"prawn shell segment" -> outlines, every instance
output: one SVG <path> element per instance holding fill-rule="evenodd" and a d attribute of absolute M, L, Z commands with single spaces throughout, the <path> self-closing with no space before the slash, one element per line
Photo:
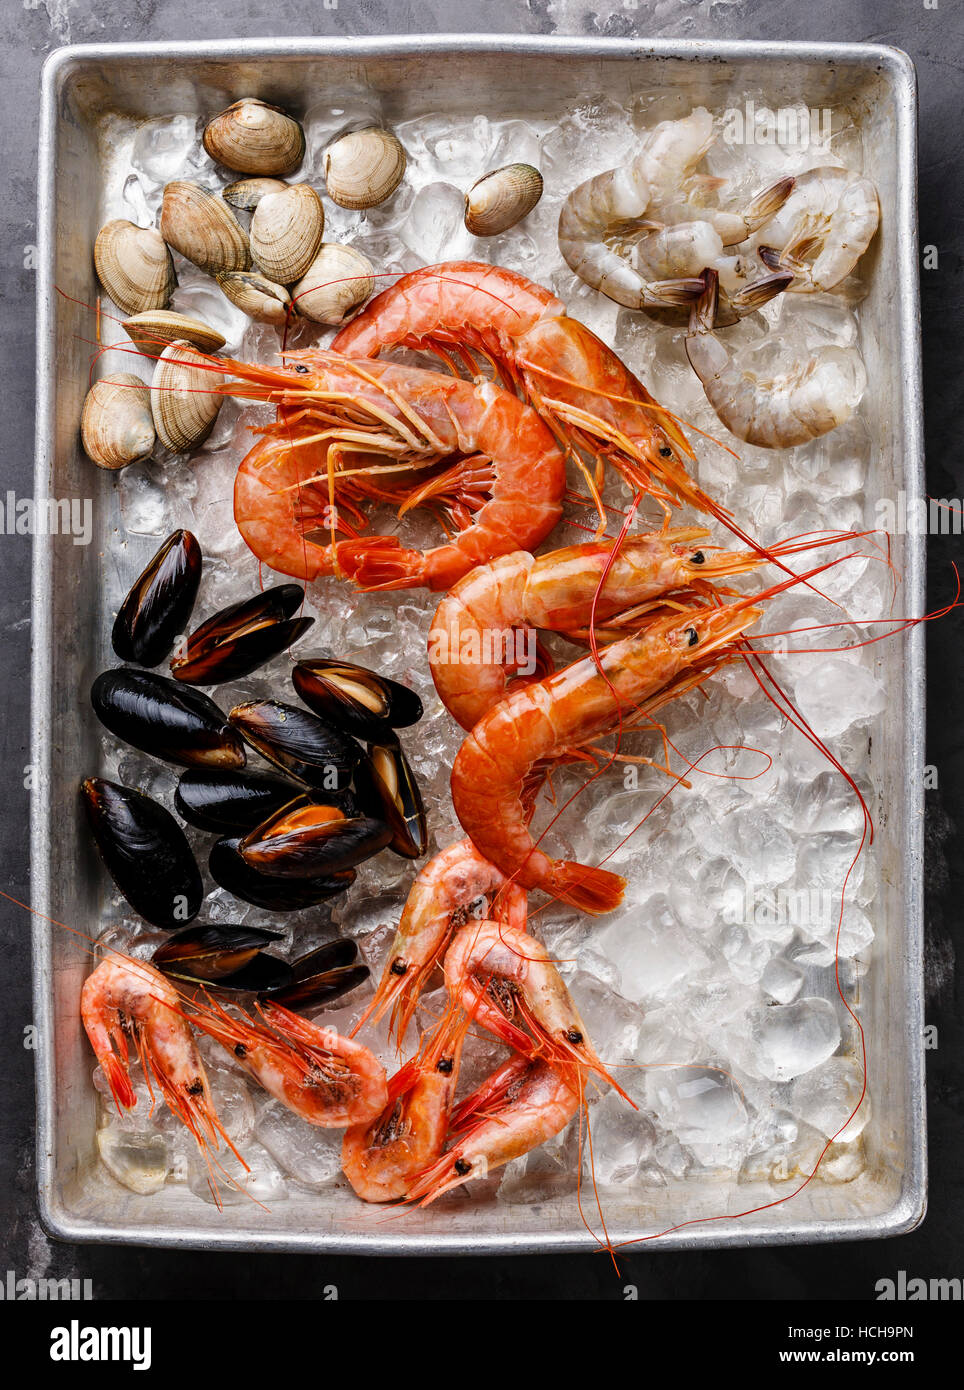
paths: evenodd
<path fill-rule="evenodd" d="M 203 884 L 192 851 L 181 828 L 165 808 L 141 792 L 101 778 L 93 777 L 83 780 L 81 788 L 88 820 L 101 857 L 117 887 L 138 914 L 153 925 L 169 931 L 183 926 L 197 915 L 203 899 Z"/>
<path fill-rule="evenodd" d="M 123 660 L 149 667 L 158 666 L 171 650 L 177 638 L 186 628 L 195 604 L 201 576 L 202 556 L 197 540 L 188 530 L 178 530 L 167 538 L 132 586 L 119 609 L 113 626 L 111 639 L 114 651 Z"/>
<path fill-rule="evenodd" d="M 313 617 L 293 617 L 304 601 L 304 590 L 297 584 L 281 584 L 249 599 L 230 606 L 213 615 L 188 637 L 184 648 L 171 662 L 172 675 L 179 681 L 191 684 L 208 685 L 239 679 L 251 673 L 299 639 L 314 623 Z"/>
<path fill-rule="evenodd" d="M 124 667 L 99 674 L 91 688 L 91 702 L 98 719 L 115 735 L 132 746 L 161 759 L 186 766 L 235 769 L 245 766 L 246 757 L 241 737 L 227 722 L 221 710 L 205 694 L 150 672 Z"/>

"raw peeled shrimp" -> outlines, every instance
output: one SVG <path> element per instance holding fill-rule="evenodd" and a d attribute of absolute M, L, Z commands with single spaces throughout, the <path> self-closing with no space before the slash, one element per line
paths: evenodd
<path fill-rule="evenodd" d="M 533 769 L 566 757 L 593 740 L 651 718 L 653 702 L 662 702 L 681 686 L 698 683 L 734 654 L 734 641 L 763 614 L 748 598 L 723 607 L 679 606 L 677 610 L 651 621 L 641 634 L 622 639 L 543 680 L 509 694 L 474 726 L 456 756 L 450 783 L 456 815 L 477 849 L 508 877 L 527 888 L 542 888 L 553 896 L 592 913 L 608 912 L 621 903 L 626 880 L 608 870 L 550 858 L 535 842 L 530 831 L 531 808 L 524 793 Z M 797 581 L 792 579 L 767 592 L 771 594 Z"/>
<path fill-rule="evenodd" d="M 737 438 L 762 447 L 789 448 L 823 435 L 850 418 L 866 388 L 866 372 L 860 355 L 852 348 L 826 347 L 784 372 L 765 378 L 742 363 L 739 354 L 731 354 L 714 332 L 717 290 L 716 272 L 708 270 L 705 294 L 693 309 L 685 345 L 689 360 L 717 416 Z"/>
<path fill-rule="evenodd" d="M 470 382 L 444 374 L 382 362 L 362 363 L 329 351 L 285 353 L 286 367 L 255 366 L 218 358 L 219 369 L 230 374 L 222 393 L 278 404 L 279 417 L 241 463 L 235 484 L 234 509 L 239 531 L 256 556 L 275 569 L 308 581 L 326 573 L 345 573 L 363 588 L 447 588 L 477 564 L 521 545 L 536 546 L 560 519 L 565 483 L 565 458 L 548 428 L 532 408 L 491 381 Z M 423 552 L 403 547 L 396 537 L 357 538 L 353 521 L 366 521 L 358 503 L 366 500 L 395 502 L 401 514 L 418 506 L 435 511 L 452 537 L 447 543 Z M 337 532 L 354 539 L 337 542 Z"/>
<path fill-rule="evenodd" d="M 562 207 L 558 229 L 559 248 L 569 267 L 586 283 L 629 309 L 658 309 L 690 303 L 701 294 L 700 270 L 723 256 L 723 247 L 736 245 L 767 224 L 785 202 L 793 186 L 792 178 L 783 178 L 757 195 L 739 212 L 704 206 L 706 192 L 720 182 L 698 173 L 698 166 L 716 138 L 713 117 L 702 106 L 681 120 L 660 122 L 646 137 L 639 152 L 626 164 L 591 177 L 571 192 Z M 651 236 L 657 239 L 647 255 L 644 241 L 634 267 L 628 256 L 629 242 Z M 647 279 L 645 273 L 668 269 L 669 278 Z M 679 224 L 687 224 L 684 232 L 672 230 Z M 697 252 L 708 253 L 700 264 Z"/>
<path fill-rule="evenodd" d="M 111 954 L 86 978 L 81 995 L 81 1017 L 88 1038 L 119 1109 L 132 1109 L 138 1102 L 128 1071 L 128 1038 L 132 1039 L 150 1089 L 154 1081 L 171 1112 L 186 1126 L 204 1152 L 209 1145 L 217 1149 L 219 1136 L 224 1137 L 216 1112 L 204 1066 L 189 1027 L 180 1010 L 181 995 L 163 975 L 147 962 Z"/>
<path fill-rule="evenodd" d="M 342 1169 L 357 1195 L 368 1202 L 381 1202 L 407 1197 L 417 1175 L 440 1154 L 449 1129 L 451 1110 L 458 1079 L 462 1047 L 469 1020 L 459 1007 L 452 1007 L 427 1036 L 418 1052 L 389 1080 L 386 1107 L 371 1121 L 351 1127 L 345 1134 L 342 1149 Z"/>
<path fill-rule="evenodd" d="M 472 1179 L 482 1179 L 506 1163 L 531 1151 L 563 1130 L 581 1105 L 576 1067 L 555 1067 L 542 1060 L 516 1055 L 494 1072 L 470 1099 L 470 1104 L 459 1107 L 459 1127 L 464 1129 L 450 1148 L 421 1172 L 408 1191 L 409 1198 L 426 1206 L 444 1193 Z"/>
<path fill-rule="evenodd" d="M 402 1041 L 416 1007 L 421 990 L 444 955 L 453 936 L 471 920 L 474 907 L 488 899 L 490 916 L 516 927 L 524 927 L 527 915 L 526 892 L 518 884 L 508 883 L 503 874 L 479 854 L 470 840 L 464 838 L 441 851 L 420 870 L 412 885 L 375 995 L 355 1029 L 355 1034 L 370 1017 L 376 1020 L 391 1006 L 391 1029 L 398 1042 Z"/>
<path fill-rule="evenodd" d="M 881 218 L 877 190 L 871 181 L 846 169 L 822 165 L 797 176 L 793 193 L 777 216 L 756 239 L 760 256 L 771 269 L 792 271 L 795 277 L 788 287 L 788 292 L 809 293 L 831 290 L 852 272 L 876 233 Z"/>
<path fill-rule="evenodd" d="M 368 1048 L 268 1001 L 258 1006 L 263 1023 L 238 1008 L 231 1014 L 214 1000 L 206 1004 L 196 1001 L 185 1009 L 184 1018 L 228 1049 L 235 1059 L 265 1090 L 310 1124 L 327 1128 L 340 1128 L 372 1120 L 384 1108 L 388 1094 L 385 1070 Z"/>

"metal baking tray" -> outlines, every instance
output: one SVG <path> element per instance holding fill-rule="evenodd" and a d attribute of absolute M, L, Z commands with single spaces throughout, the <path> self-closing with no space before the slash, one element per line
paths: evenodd
<path fill-rule="evenodd" d="M 43 917 L 91 930 L 97 925 L 102 889 L 79 814 L 76 777 L 95 754 L 97 735 L 83 693 L 105 640 L 98 553 L 110 545 L 110 477 L 98 475 L 80 453 L 77 428 L 91 354 L 56 287 L 84 303 L 96 296 L 90 257 L 103 178 L 96 128 L 106 113 L 148 118 L 176 110 L 214 112 L 242 95 L 259 95 L 298 112 L 328 86 L 374 91 L 389 125 L 432 109 L 546 117 L 599 90 L 619 98 L 669 84 L 712 110 L 742 105 L 746 91 L 772 92 L 783 102 L 845 109 L 869 135 L 865 170 L 879 188 L 883 217 L 865 315 L 874 458 L 865 501 L 923 492 L 916 220 L 915 73 L 905 53 L 883 46 L 463 36 L 401 38 L 297 39 L 70 47 L 54 52 L 44 69 L 39 177 L 40 276 L 39 280 L 36 497 L 93 497 L 94 535 L 91 546 L 73 545 L 69 536 L 37 536 L 33 578 L 33 725 L 32 888 L 34 941 L 39 1193 L 42 1218 L 50 1233 L 66 1240 L 174 1246 L 388 1254 L 516 1253 L 591 1248 L 573 1197 L 510 1208 L 493 1201 L 414 1211 L 399 1219 L 360 1209 L 350 1192 L 293 1193 L 270 1213 L 248 1203 L 221 1212 L 176 1184 L 149 1198 L 85 1180 L 95 1163 L 95 1097 L 77 1003 L 88 960 L 78 941 Z M 889 645 L 888 708 L 873 747 L 885 815 L 879 816 L 880 893 L 873 964 L 861 982 L 860 1007 L 867 1026 L 874 1112 L 865 1134 L 871 1160 L 858 1181 L 833 1184 L 814 1181 L 791 1202 L 736 1221 L 690 1225 L 658 1241 L 655 1249 L 846 1240 L 904 1233 L 921 1221 L 925 1207 L 925 1128 L 922 1049 L 923 632 L 919 626 Z M 672 1187 L 606 1198 L 608 1232 L 616 1242 L 720 1211 L 728 1197 L 720 1184 Z M 897 537 L 893 555 L 903 575 L 901 612 L 923 612 L 923 537 Z M 740 1185 L 737 1210 L 772 1202 L 781 1190 Z"/>

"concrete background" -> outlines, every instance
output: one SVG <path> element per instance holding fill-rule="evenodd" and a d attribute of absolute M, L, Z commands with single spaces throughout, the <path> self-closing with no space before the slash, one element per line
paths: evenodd
<path fill-rule="evenodd" d="M 593 1255 L 452 1262 L 339 1259 L 170 1252 L 57 1244 L 48 1240 L 37 1220 L 34 1195 L 32 1054 L 21 1045 L 30 1017 L 28 925 L 25 913 L 3 905 L 0 995 L 0 1267 L 21 1276 L 90 1278 L 96 1297 L 279 1298 L 314 1295 L 333 1282 L 343 1298 L 619 1298 L 622 1283 L 636 1283 L 640 1298 L 873 1299 L 875 1281 L 901 1269 L 921 1278 L 959 1277 L 964 1228 L 961 1173 L 964 1144 L 961 996 L 954 978 L 954 944 L 964 886 L 961 862 L 964 791 L 964 753 L 959 700 L 963 667 L 960 623 L 951 618 L 929 631 L 928 676 L 932 710 L 927 753 L 940 785 L 928 794 L 928 1022 L 938 1027 L 939 1048 L 928 1053 L 931 1160 L 930 1215 L 917 1233 L 891 1242 L 694 1255 L 649 1252 L 626 1258 L 618 1282 L 606 1261 Z M 341 0 L 334 11 L 313 0 L 103 0 L 0 0 L 0 147 L 5 187 L 0 206 L 0 258 L 3 311 L 0 316 L 0 420 L 5 488 L 31 495 L 34 320 L 34 278 L 26 249 L 33 243 L 39 71 L 49 51 L 63 43 L 300 35 L 471 31 L 884 42 L 906 49 L 918 66 L 921 97 L 921 243 L 938 247 L 938 268 L 922 273 L 929 494 L 946 498 L 964 495 L 961 429 L 962 260 L 960 246 L 964 88 L 961 4 L 954 0 L 642 0 L 631 8 L 615 0 Z M 13 897 L 27 897 L 28 838 L 23 770 L 28 758 L 29 538 L 7 537 L 2 551 L 0 698 L 5 813 L 0 822 L 0 886 Z M 951 536 L 931 541 L 931 607 L 947 599 L 960 540 Z"/>

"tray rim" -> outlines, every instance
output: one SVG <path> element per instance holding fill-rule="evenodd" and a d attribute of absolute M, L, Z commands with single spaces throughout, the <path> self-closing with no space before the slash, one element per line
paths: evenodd
<path fill-rule="evenodd" d="M 61 90 L 72 70 L 86 62 L 151 61 L 162 58 L 213 61 L 463 53 L 553 54 L 573 58 L 665 58 L 689 61 L 798 61 L 874 67 L 891 81 L 896 113 L 898 281 L 895 296 L 905 408 L 901 442 L 904 460 L 903 481 L 919 495 L 923 492 L 923 429 L 917 221 L 917 80 L 913 62 L 903 50 L 885 44 L 743 40 L 607 39 L 561 36 L 452 33 L 366 36 L 357 38 L 298 37 L 71 45 L 55 49 L 42 70 L 39 146 L 35 497 L 51 495 L 53 481 L 56 307 L 53 279 L 56 203 L 56 128 Z M 52 1047 L 42 1045 L 35 1054 L 37 1183 L 40 1218 L 46 1232 L 60 1241 L 178 1248 L 387 1255 L 522 1254 L 596 1249 L 592 1236 L 585 1231 L 459 1235 L 399 1233 L 393 1236 L 252 1232 L 242 1235 L 171 1224 L 154 1231 L 78 1219 L 65 1210 L 54 1183 L 55 1087 Z M 673 1232 L 653 1243 L 654 1251 L 820 1243 L 897 1236 L 914 1229 L 926 1215 L 926 1114 L 923 1049 L 923 776 L 909 792 L 902 841 L 902 898 L 906 928 L 900 971 L 910 987 L 901 1032 L 908 1089 L 908 1158 L 899 1195 L 889 1210 L 871 1218 L 856 1217 L 821 1227 L 791 1220 L 783 1227 L 770 1227 L 746 1221 Z M 51 1039 L 54 1028 L 50 925 L 51 812 L 49 795 L 51 689 L 43 666 L 54 639 L 51 609 L 51 537 L 34 536 L 32 572 L 31 759 L 35 772 L 30 811 L 34 1023 L 41 1039 Z M 904 764 L 911 773 L 923 771 L 925 720 L 924 632 L 920 623 L 906 634 Z M 906 539 L 905 593 L 911 611 L 923 612 L 925 537 L 909 535 Z"/>

